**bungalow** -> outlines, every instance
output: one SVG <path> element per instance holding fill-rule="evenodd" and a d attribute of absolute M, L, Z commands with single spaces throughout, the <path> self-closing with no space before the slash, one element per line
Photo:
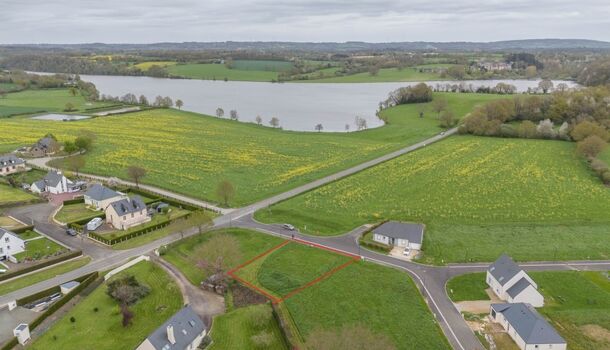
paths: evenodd
<path fill-rule="evenodd" d="M 135 196 L 121 199 L 111 203 L 105 208 L 106 222 L 110 224 L 116 229 L 125 230 L 149 221 L 152 219 L 148 215 L 146 205 L 139 196 Z"/>
<path fill-rule="evenodd" d="M 99 184 L 93 184 L 87 191 L 84 195 L 84 201 L 85 205 L 95 207 L 96 210 L 103 210 L 109 205 L 113 202 L 117 201 L 125 197 L 124 195 Z"/>
<path fill-rule="evenodd" d="M 37 141 L 37 143 L 29 147 L 26 153 L 28 156 L 35 157 L 43 157 L 54 153 L 59 150 L 60 146 L 56 139 L 50 136 L 47 136 Z"/>
<path fill-rule="evenodd" d="M 78 192 L 79 187 L 74 185 L 74 183 L 63 175 L 61 171 L 49 171 L 45 177 L 41 180 L 35 182 L 30 186 L 30 190 L 35 193 L 48 192 L 52 194 L 59 194 L 71 192 Z"/>
<path fill-rule="evenodd" d="M 567 343 L 557 332 L 531 305 L 523 303 L 515 303 L 511 304 L 492 304 L 490 308 L 490 316 L 493 321 L 501 325 L 518 346 L 522 350 L 548 349 L 555 350 L 565 350 L 567 347 Z"/>
<path fill-rule="evenodd" d="M 542 307 L 544 304 L 544 299 L 537 289 L 537 285 L 526 272 L 522 269 L 507 255 L 503 255 L 488 267 L 486 275 L 486 282 L 497 296 L 501 299 L 511 303 L 528 303 L 536 307 Z"/>
<path fill-rule="evenodd" d="M 175 314 L 167 321 L 146 338 L 135 350 L 193 350 L 198 348 L 206 334 L 206 327 L 202 320 L 194 311 L 191 306 L 187 305 Z"/>
<path fill-rule="evenodd" d="M 0 156 L 0 175 L 4 176 L 19 172 L 26 171 L 26 165 L 24 160 L 13 155 L 9 153 L 9 155 Z"/>
<path fill-rule="evenodd" d="M 420 250 L 423 242 L 423 236 L 424 226 L 420 224 L 404 223 L 393 221 L 389 221 L 373 229 L 373 240 L 380 243 L 388 245 L 402 247 L 416 250 Z"/>
<path fill-rule="evenodd" d="M 19 237 L 14 233 L 5 229 L 0 228 L 0 260 L 8 259 L 16 254 L 20 253 L 25 251 L 25 244 L 24 240 Z"/>

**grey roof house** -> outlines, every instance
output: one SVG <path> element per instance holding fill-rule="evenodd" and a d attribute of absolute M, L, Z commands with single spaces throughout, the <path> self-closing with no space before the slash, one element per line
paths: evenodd
<path fill-rule="evenodd" d="M 116 229 L 125 230 L 149 221 L 152 219 L 148 216 L 147 208 L 142 199 L 138 196 L 128 197 L 111 202 L 105 209 L 106 222 L 110 224 Z"/>
<path fill-rule="evenodd" d="M 507 255 L 502 255 L 493 263 L 488 267 L 486 277 L 486 282 L 497 296 L 501 299 L 513 303 L 517 303 L 521 302 L 528 303 L 536 307 L 540 307 L 544 305 L 544 297 L 537 291 L 538 287 L 531 277 Z"/>
<path fill-rule="evenodd" d="M 98 210 L 103 210 L 109 205 L 113 202 L 117 201 L 125 197 L 124 195 L 111 189 L 99 184 L 94 184 L 88 189 L 84 195 L 84 201 L 86 205 L 94 207 Z"/>
<path fill-rule="evenodd" d="M 135 350 L 188 350 L 195 349 L 199 346 L 206 334 L 206 326 L 201 319 L 194 311 L 191 306 L 187 305 L 175 314 L 146 338 Z"/>
<path fill-rule="evenodd" d="M 567 346 L 566 341 L 559 334 L 531 305 L 524 303 L 513 303 L 511 304 L 492 304 L 490 310 L 490 317 L 502 326 L 516 343 L 522 350 L 531 349 L 544 349 L 565 350 Z"/>
<path fill-rule="evenodd" d="M 0 156 L 0 175 L 7 175 L 27 170 L 25 164 L 24 160 L 12 154 Z"/>
<path fill-rule="evenodd" d="M 372 231 L 374 241 L 388 245 L 420 250 L 423 240 L 424 225 L 412 223 L 405 223 L 394 221 L 388 221 L 379 226 Z"/>

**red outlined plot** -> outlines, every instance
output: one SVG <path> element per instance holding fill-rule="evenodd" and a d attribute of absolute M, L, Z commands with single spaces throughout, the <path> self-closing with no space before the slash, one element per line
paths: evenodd
<path fill-rule="evenodd" d="M 263 295 L 273 302 L 273 304 L 277 304 L 328 278 L 337 272 L 354 263 L 360 260 L 360 256 L 346 252 L 327 247 L 296 238 L 292 240 L 287 240 L 276 246 L 262 253 L 233 269 L 228 272 L 228 275 L 248 287 Z M 237 275 L 238 271 L 258 260 L 285 246 L 292 242 L 321 249 L 350 258 L 348 261 L 319 276 L 306 284 L 295 289 L 280 297 L 273 295 L 267 291 L 242 278 Z"/>

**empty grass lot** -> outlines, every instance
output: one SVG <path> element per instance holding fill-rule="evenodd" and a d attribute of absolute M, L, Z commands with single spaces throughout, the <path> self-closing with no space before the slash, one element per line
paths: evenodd
<path fill-rule="evenodd" d="M 212 337 L 213 343 L 210 349 L 215 350 L 242 349 L 254 349 L 260 346 L 253 341 L 252 337 L 264 332 L 270 334 L 271 343 L 265 346 L 264 349 L 275 350 L 289 349 L 287 345 L 284 341 L 278 324 L 276 320 L 272 315 L 272 310 L 270 304 L 261 304 L 236 309 L 222 315 L 216 316 L 214 319 L 210 336 Z M 252 320 L 255 312 L 261 312 L 262 309 L 269 314 L 269 322 L 262 327 L 257 327 Z"/>
<path fill-rule="evenodd" d="M 337 76 L 328 78 L 304 80 L 298 82 L 310 82 L 341 83 L 359 83 L 382 82 L 397 82 L 420 81 L 426 81 L 441 80 L 439 73 L 425 72 L 421 72 L 417 69 L 411 68 L 405 68 L 401 70 L 394 68 L 382 68 L 375 76 L 367 72 L 343 76 Z M 315 73 L 313 75 L 315 78 Z"/>
<path fill-rule="evenodd" d="M 361 132 L 341 133 L 316 133 L 284 131 L 247 123 L 242 123 L 173 110 L 154 110 L 66 123 L 18 118 L 0 119 L 0 127 L 7 132 L 0 134 L 0 148 L 31 144 L 48 132 L 57 136 L 60 141 L 71 140 L 83 130 L 94 132 L 97 136 L 93 149 L 85 155 L 87 161 L 83 172 L 127 178 L 126 169 L 129 165 L 137 164 L 148 170 L 143 182 L 213 202 L 219 202 L 220 198 L 216 195 L 216 187 L 223 178 L 232 181 L 237 193 L 228 206 L 242 206 L 284 191 L 430 137 L 442 131 L 429 104 L 401 106 L 383 111 L 390 123 L 386 126 Z M 448 100 L 450 108 L 457 116 L 465 116 L 475 105 L 501 97 L 496 95 L 464 94 L 437 94 Z M 419 118 L 419 108 L 424 108 L 425 118 Z"/>
<path fill-rule="evenodd" d="M 608 259 L 610 236 L 607 231 L 610 207 L 610 192 L 590 170 L 586 164 L 576 153 L 574 143 L 555 141 L 507 139 L 457 136 L 438 143 L 296 197 L 256 213 L 257 219 L 266 222 L 289 222 L 310 234 L 330 236 L 345 233 L 362 224 L 378 222 L 385 219 L 421 222 L 426 224 L 423 248 L 425 262 L 438 263 L 472 261 L 493 261 L 502 253 L 508 253 L 519 261 L 549 260 Z"/>
<path fill-rule="evenodd" d="M 27 201 L 34 201 L 37 197 L 29 193 L 17 188 L 13 188 L 7 185 L 0 183 L 0 205 L 9 205 L 13 203 L 17 203 Z"/>
<path fill-rule="evenodd" d="M 55 349 L 90 349 L 93 343 L 97 350 L 134 349 L 152 332 L 182 307 L 183 303 L 182 297 L 178 287 L 163 269 L 149 262 L 141 262 L 114 277 L 129 275 L 135 276 L 139 282 L 151 288 L 151 293 L 129 308 L 135 315 L 130 326 L 125 328 L 121 323 L 122 318 L 118 303 L 106 294 L 107 284 L 103 283 L 81 301 L 39 338 L 31 344 L 30 349 L 50 350 Z M 70 322 L 71 317 L 75 317 L 75 323 Z"/>
<path fill-rule="evenodd" d="M 237 68 L 231 69 L 227 68 L 224 64 L 179 64 L 167 67 L 168 72 L 173 75 L 187 78 L 209 80 L 224 80 L 225 78 L 230 81 L 260 81 L 269 82 L 278 78 L 278 72 L 270 70 L 263 70 L 241 69 Z"/>
<path fill-rule="evenodd" d="M 0 116 L 19 112 L 20 113 L 39 111 L 59 112 L 63 111 L 67 103 L 71 103 L 77 111 L 81 111 L 87 108 L 99 107 L 110 104 L 103 102 L 88 102 L 80 95 L 72 96 L 68 89 L 45 89 L 43 90 L 29 90 L 7 94 L 5 98 L 0 99 Z"/>
<path fill-rule="evenodd" d="M 0 296 L 26 287 L 68 272 L 84 266 L 89 263 L 91 259 L 88 257 L 84 257 L 59 264 L 41 271 L 26 275 L 10 281 L 0 283 Z"/>
<path fill-rule="evenodd" d="M 545 306 L 538 309 L 554 326 L 559 333 L 567 340 L 570 349 L 577 350 L 593 350 L 610 348 L 610 280 L 607 272 L 583 271 L 554 271 L 552 272 L 529 272 L 530 276 L 538 283 L 539 291 L 545 296 Z M 487 288 L 484 272 L 459 276 L 449 281 L 448 286 L 455 292 L 449 296 L 455 301 L 470 300 L 488 300 L 487 296 L 481 296 L 481 290 Z"/>
<path fill-rule="evenodd" d="M 55 216 L 55 219 L 61 222 L 65 223 L 69 223 L 77 221 L 100 216 L 104 214 L 104 212 L 88 208 L 84 203 L 74 203 L 65 205 L 59 210 Z"/>

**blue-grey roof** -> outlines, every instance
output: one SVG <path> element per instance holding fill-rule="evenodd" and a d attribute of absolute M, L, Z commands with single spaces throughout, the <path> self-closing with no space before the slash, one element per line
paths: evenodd
<path fill-rule="evenodd" d="M 507 282 L 522 270 L 509 256 L 503 254 L 492 264 L 488 268 L 488 270 L 493 277 L 502 285 L 503 285 Z"/>
<path fill-rule="evenodd" d="M 202 333 L 206 328 L 203 322 L 190 306 L 185 306 L 151 334 L 147 338 L 155 349 L 160 350 L 172 350 L 177 349 L 182 350 L 186 349 L 188 345 L 192 343 L 194 339 Z M 174 345 L 170 343 L 167 334 L 167 327 L 171 325 L 173 327 L 174 335 L 176 341 Z"/>
<path fill-rule="evenodd" d="M 60 285 L 60 287 L 71 289 L 78 286 L 80 283 L 76 281 L 70 281 Z"/>
<path fill-rule="evenodd" d="M 11 154 L 6 155 L 0 156 L 0 167 L 4 166 L 8 166 L 17 165 L 25 163 L 26 162 L 22 159 Z"/>
<path fill-rule="evenodd" d="M 504 315 L 504 317 L 511 326 L 527 344 L 565 344 L 566 342 L 557 332 L 531 305 L 523 303 L 515 303 L 511 304 L 491 304 L 492 309 Z"/>
<path fill-rule="evenodd" d="M 120 200 L 114 202 L 110 204 L 114 209 L 119 216 L 137 212 L 141 210 L 146 209 L 146 205 L 139 196 L 133 196 L 135 197 L 124 198 Z"/>
<path fill-rule="evenodd" d="M 393 238 L 403 239 L 407 239 L 409 242 L 422 244 L 423 240 L 423 232 L 424 226 L 420 224 L 408 223 L 403 223 L 395 221 L 389 221 L 384 223 L 373 230 L 373 233 Z"/>
<path fill-rule="evenodd" d="M 33 185 L 34 185 L 40 189 L 40 190 L 44 190 L 46 186 L 46 182 L 44 180 L 40 180 L 33 183 Z"/>
<path fill-rule="evenodd" d="M 513 298 L 517 296 L 518 295 L 529 286 L 532 284 L 525 278 L 521 278 L 519 281 L 512 286 L 506 291 L 508 295 L 509 295 Z"/>
<path fill-rule="evenodd" d="M 111 198 L 120 196 L 120 194 L 111 189 L 99 184 L 95 184 L 89 188 L 85 194 L 85 195 L 97 201 L 102 201 Z"/>
<path fill-rule="evenodd" d="M 24 323 L 20 324 L 16 327 L 16 330 L 21 331 L 22 331 L 28 328 L 28 325 Z"/>
<path fill-rule="evenodd" d="M 44 183 L 49 186 L 54 187 L 56 187 L 62 180 L 63 176 L 61 173 L 54 171 L 49 171 L 45 177 L 43 179 Z"/>

